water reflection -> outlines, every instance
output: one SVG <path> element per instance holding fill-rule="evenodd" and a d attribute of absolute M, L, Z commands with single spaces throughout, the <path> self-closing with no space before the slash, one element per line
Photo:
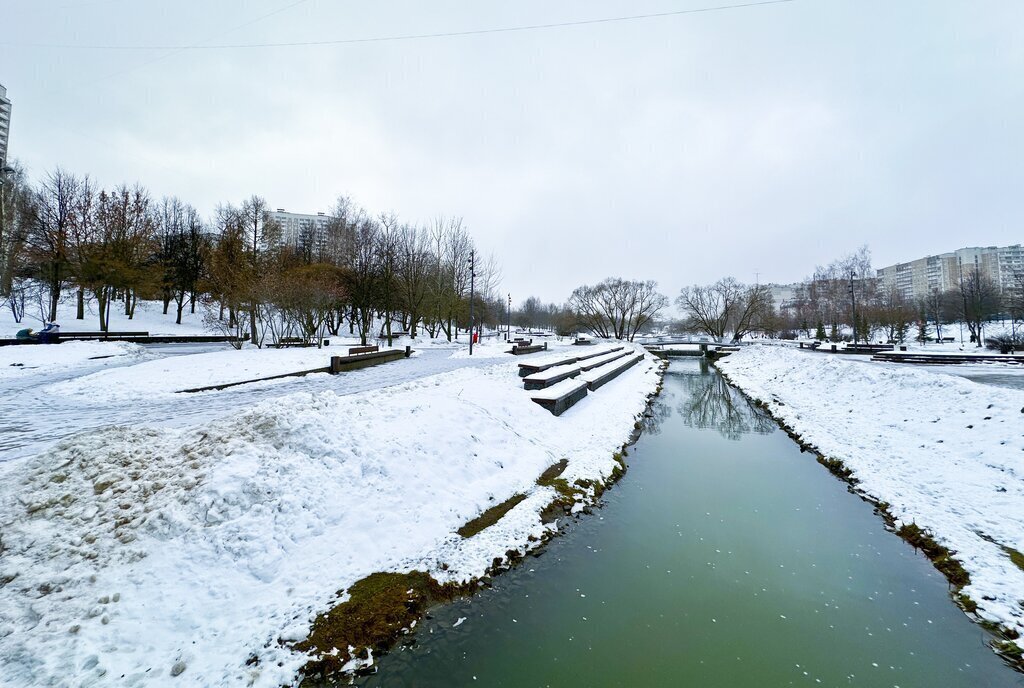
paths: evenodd
<path fill-rule="evenodd" d="M 686 425 L 702 429 L 714 429 L 727 439 L 738 440 L 746 433 L 769 434 L 778 428 L 768 414 L 727 383 L 723 377 L 712 370 L 706 361 L 701 360 L 699 366 L 670 366 L 666 375 L 681 383 L 685 392 L 675 410 Z"/>

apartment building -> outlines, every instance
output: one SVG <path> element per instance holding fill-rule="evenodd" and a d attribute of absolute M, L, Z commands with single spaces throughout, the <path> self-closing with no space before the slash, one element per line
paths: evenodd
<path fill-rule="evenodd" d="M 328 222 L 331 218 L 324 213 L 309 214 L 291 213 L 279 208 L 267 214 L 268 219 L 277 223 L 281 228 L 281 239 L 282 243 L 296 248 L 308 245 L 315 245 L 322 241 L 325 234 Z"/>
<path fill-rule="evenodd" d="M 6 88 L 0 84 L 0 169 L 6 165 L 8 149 L 10 126 L 12 107 L 11 101 L 6 96 Z"/>
<path fill-rule="evenodd" d="M 959 288 L 961 271 L 975 269 L 989 278 L 1003 290 L 1012 288 L 1015 272 L 1024 273 L 1024 247 L 1019 244 L 1002 247 L 969 247 L 946 253 L 928 256 L 908 262 L 896 264 L 878 269 L 876 273 L 884 288 L 896 288 L 907 300 L 917 300 L 936 290 L 941 292 Z"/>

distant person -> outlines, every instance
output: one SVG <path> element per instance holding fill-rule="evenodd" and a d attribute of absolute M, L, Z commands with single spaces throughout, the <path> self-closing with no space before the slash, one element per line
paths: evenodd
<path fill-rule="evenodd" d="M 38 337 L 40 343 L 56 343 L 58 340 L 60 326 L 55 322 L 50 322 L 45 324 L 44 328 L 39 333 Z"/>

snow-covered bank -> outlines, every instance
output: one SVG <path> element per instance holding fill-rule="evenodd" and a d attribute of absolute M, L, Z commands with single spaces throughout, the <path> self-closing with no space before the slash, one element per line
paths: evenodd
<path fill-rule="evenodd" d="M 109 331 L 146 331 L 152 334 L 192 335 L 210 334 L 203 322 L 202 308 L 192 314 L 188 309 L 182 314 L 182 324 L 176 324 L 176 305 L 172 303 L 167 314 L 163 313 L 162 303 L 158 301 L 139 301 L 131 318 L 125 315 L 123 303 L 113 302 L 110 313 Z M 87 301 L 83 320 L 77 320 L 77 305 L 73 294 L 66 294 L 58 307 L 57 320 L 63 331 L 88 332 L 100 331 L 95 301 Z M 9 308 L 0 309 L 0 337 L 13 337 L 16 332 L 24 328 L 42 329 L 43 316 L 38 307 L 30 307 L 21 323 L 16 323 Z"/>
<path fill-rule="evenodd" d="M 73 437 L 45 455 L 0 466 L 0 662 L 5 685 L 128 685 L 277 686 L 290 683 L 305 660 L 278 643 L 303 638 L 315 613 L 328 607 L 338 590 L 375 571 L 421 568 L 440 578 L 463 580 L 483 574 L 493 559 L 546 533 L 538 511 L 556 496 L 555 489 L 534 483 L 547 467 L 567 457 L 566 480 L 606 478 L 617 465 L 611 454 L 626 441 L 657 382 L 657 362 L 648 359 L 556 419 L 531 401 L 512 363 L 455 371 L 376 391 L 341 397 L 333 393 L 286 395 L 193 430 L 115 427 Z M 464 541 L 455 530 L 485 510 L 519 492 L 528 497 L 497 524 Z"/>
<path fill-rule="evenodd" d="M 102 360 L 124 366 L 126 361 L 141 360 L 147 355 L 143 348 L 135 344 L 120 342 L 77 341 L 64 343 L 57 345 L 21 345 L 0 347 L 0 380 L 7 378 L 20 378 L 62 370 L 78 368 L 84 365 L 99 365 Z"/>
<path fill-rule="evenodd" d="M 87 402 L 104 402 L 112 400 L 173 394 L 182 390 L 233 383 L 328 367 L 332 355 L 348 355 L 347 347 L 339 346 L 281 349 L 248 347 L 241 350 L 227 348 L 219 351 L 162 358 L 124 367 L 101 371 L 51 386 L 46 390 L 51 393 L 77 397 Z"/>
<path fill-rule="evenodd" d="M 889 512 L 902 523 L 915 523 L 931 532 L 938 542 L 953 551 L 972 579 L 962 591 L 977 603 L 980 617 L 1024 634 L 1024 572 L 1013 563 L 1005 547 L 1024 553 L 1024 391 L 996 388 L 925 370 L 867 365 L 835 356 L 825 356 L 776 347 L 751 346 L 718 362 L 720 368 L 742 391 L 766 404 L 771 413 L 826 457 L 841 460 L 854 474 L 860 491 L 889 505 Z"/>

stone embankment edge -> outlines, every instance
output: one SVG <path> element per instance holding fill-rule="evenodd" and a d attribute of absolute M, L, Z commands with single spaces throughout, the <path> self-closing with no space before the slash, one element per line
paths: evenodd
<path fill-rule="evenodd" d="M 474 594 L 480 588 L 489 587 L 491 578 L 515 567 L 529 555 L 538 555 L 551 539 L 566 532 L 568 524 L 582 513 L 589 514 L 605 492 L 626 474 L 628 449 L 640 439 L 643 428 L 642 421 L 662 391 L 668 361 L 657 361 L 658 382 L 653 392 L 647 394 L 645 409 L 637 416 L 631 435 L 613 456 L 617 464 L 606 478 L 597 480 L 577 480 L 571 484 L 558 477 L 565 466 L 563 461 L 548 469 L 537 480 L 538 486 L 555 488 L 557 495 L 541 512 L 540 517 L 546 524 L 565 517 L 564 526 L 546 530 L 542 537 L 533 538 L 524 549 L 509 549 L 503 557 L 496 557 L 483 576 L 460 583 L 440 583 L 426 573 L 415 571 L 404 574 L 378 572 L 357 581 L 339 594 L 348 593 L 348 599 L 318 615 L 307 638 L 299 643 L 289 644 L 294 650 L 311 654 L 311 659 L 303 668 L 297 678 L 301 687 L 349 684 L 353 676 L 371 670 L 373 653 L 387 652 L 403 637 L 411 633 L 417 621 L 427 615 L 432 607 Z M 356 617 L 361 630 L 375 625 L 380 632 L 363 644 L 349 645 L 339 637 L 327 634 L 317 639 L 317 631 L 347 617 Z M 389 616 L 376 625 L 364 615 L 377 612 Z M 365 597 L 354 601 L 353 591 L 367 590 Z M 580 502 L 585 504 L 583 509 L 573 509 Z M 514 495 L 511 500 L 521 499 L 521 495 Z"/>
<path fill-rule="evenodd" d="M 771 405 L 747 392 L 743 387 L 733 381 L 721 367 L 712 362 L 723 378 L 753 404 L 767 413 L 776 423 L 803 451 L 813 454 L 818 462 L 837 478 L 846 483 L 850 492 L 873 506 L 875 513 L 881 517 L 887 529 L 927 556 L 937 570 L 945 576 L 950 586 L 951 598 L 971 620 L 987 630 L 992 636 L 990 646 L 1010 667 L 1024 674 L 1024 649 L 1017 641 L 1021 638 L 1015 631 L 984 619 L 976 613 L 978 603 L 960 591 L 969 581 L 969 575 L 951 551 L 936 542 L 927 530 L 914 524 L 897 527 L 897 520 L 889 510 L 889 504 L 862 490 L 853 470 L 847 467 L 842 460 L 828 457 L 776 414 Z"/>

